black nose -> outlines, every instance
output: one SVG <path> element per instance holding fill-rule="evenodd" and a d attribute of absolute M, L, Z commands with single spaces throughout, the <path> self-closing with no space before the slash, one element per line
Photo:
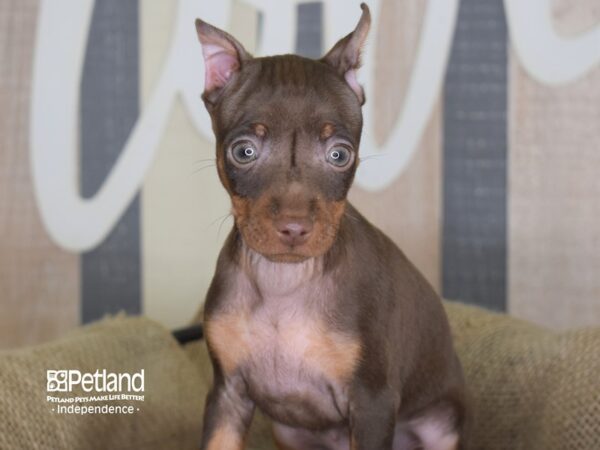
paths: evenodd
<path fill-rule="evenodd" d="M 313 226 L 312 222 L 308 219 L 296 218 L 283 218 L 275 221 L 275 227 L 282 243 L 289 246 L 295 246 L 300 245 L 306 242 L 312 230 Z"/>

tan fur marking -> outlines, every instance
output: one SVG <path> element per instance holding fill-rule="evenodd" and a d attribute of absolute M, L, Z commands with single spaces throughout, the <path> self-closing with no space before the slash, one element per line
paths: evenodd
<path fill-rule="evenodd" d="M 217 172 L 220 180 L 224 187 L 230 195 L 233 195 L 232 188 L 231 190 L 230 182 L 226 174 L 225 169 L 225 164 L 224 157 L 221 152 L 217 152 Z"/>
<path fill-rule="evenodd" d="M 235 217 L 245 221 L 248 214 L 249 210 L 250 203 L 248 199 L 234 195 L 231 198 L 232 201 L 233 211 Z"/>
<path fill-rule="evenodd" d="M 438 441 L 432 443 L 428 446 L 424 447 L 428 450 L 458 450 L 458 436 L 455 432 L 441 437 Z"/>
<path fill-rule="evenodd" d="M 266 192 L 257 199 L 250 199 L 232 195 L 233 214 L 236 224 L 242 235 L 246 244 L 254 250 L 270 257 L 290 252 L 289 248 L 282 244 L 274 226 L 269 207 L 272 192 Z M 317 203 L 317 211 L 314 218 L 313 229 L 310 237 L 306 243 L 294 249 L 297 260 L 323 255 L 331 246 L 335 239 L 340 222 L 345 210 L 346 204 L 345 200 L 328 202 L 318 198 Z M 274 258 L 276 260 L 286 261 L 286 259 Z M 295 258 L 288 261 L 295 261 Z"/>
<path fill-rule="evenodd" d="M 211 348 L 215 354 L 225 373 L 230 374 L 238 367 L 245 357 L 249 355 L 251 342 L 246 336 L 245 326 L 247 321 L 244 315 L 240 314 L 223 314 L 212 319 L 206 323 L 207 340 Z"/>
<path fill-rule="evenodd" d="M 265 125 L 261 124 L 254 124 L 253 126 L 254 132 L 257 137 L 262 138 L 266 135 L 267 131 L 267 129 Z"/>
<path fill-rule="evenodd" d="M 322 330 L 311 337 L 305 357 L 310 364 L 326 375 L 329 379 L 344 381 L 350 378 L 356 367 L 360 356 L 361 347 L 357 340 L 337 332 Z"/>
<path fill-rule="evenodd" d="M 239 434 L 229 426 L 223 426 L 213 431 L 212 435 L 208 444 L 207 450 L 242 450 L 244 446 L 243 440 Z"/>
<path fill-rule="evenodd" d="M 322 128 L 320 134 L 320 138 L 321 140 L 325 140 L 332 136 L 335 130 L 335 126 L 334 125 L 330 123 L 326 123 Z"/>
<path fill-rule="evenodd" d="M 361 352 L 361 347 L 358 340 L 338 332 L 328 330 L 325 325 L 313 320 L 300 318 L 295 320 L 283 323 L 274 338 L 282 351 L 297 354 L 304 364 L 314 370 L 323 374 L 330 379 L 342 381 L 347 380 L 352 374 L 357 365 Z M 268 342 L 268 331 L 263 329 L 244 313 L 237 312 L 220 315 L 211 319 L 206 325 L 207 339 L 225 373 L 233 373 L 246 359 L 251 357 L 251 353 L 258 342 Z"/>

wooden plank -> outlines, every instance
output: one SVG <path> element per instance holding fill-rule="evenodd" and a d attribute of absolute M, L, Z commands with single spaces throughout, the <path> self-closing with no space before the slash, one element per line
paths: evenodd
<path fill-rule="evenodd" d="M 138 0 L 105 0 L 95 3 L 92 15 L 81 82 L 80 119 L 80 182 L 82 195 L 87 198 L 94 196 L 103 184 L 120 154 L 139 115 L 139 59 Z M 138 194 L 134 198 L 105 239 L 94 248 L 81 256 L 81 320 L 85 323 L 97 320 L 108 314 L 114 314 L 122 311 L 131 314 L 139 314 L 141 307 L 140 203 Z"/>
<path fill-rule="evenodd" d="M 34 197 L 29 163 L 29 115 L 32 63 L 38 4 L 36 0 L 4 0 L 0 6 L 0 122 L 0 348 L 8 348 L 37 343 L 54 338 L 78 324 L 79 298 L 79 260 L 77 255 L 65 252 L 51 242 L 41 222 Z"/>
<path fill-rule="evenodd" d="M 583 32 L 588 31 L 597 26 L 600 21 L 600 3 L 596 0 L 581 0 L 577 1 L 569 0 L 555 0 L 551 2 L 551 7 L 553 18 L 553 25 L 558 34 L 564 36 L 574 36 Z"/>
<path fill-rule="evenodd" d="M 372 222 L 392 238 L 423 273 L 436 289 L 440 288 L 441 174 L 441 102 L 438 101 L 414 157 L 403 172 L 389 187 L 376 193 L 368 192 L 356 186 L 352 188 L 350 198 L 357 208 Z M 376 140 L 383 142 L 397 120 L 405 94 L 416 51 L 426 4 L 419 0 L 408 0 L 401 2 L 384 0 L 381 5 L 380 21 L 374 29 L 376 34 L 370 37 L 376 40 L 376 57 L 375 96 L 367 101 L 373 101 L 378 114 L 374 123 L 364 125 L 375 127 Z M 370 164 L 368 159 L 361 164 Z"/>
<path fill-rule="evenodd" d="M 550 87 L 539 84 L 526 73 L 513 52 L 510 59 L 510 140 L 509 171 L 511 191 L 509 210 L 510 271 L 509 276 L 510 312 L 519 317 L 557 328 L 564 328 L 582 325 L 600 324 L 600 70 L 599 66 L 576 82 L 560 87 Z M 588 14 L 558 10 L 557 27 L 569 35 L 587 27 L 587 18 L 598 5 L 593 0 L 578 3 L 579 8 L 587 8 Z M 570 7 L 562 1 L 562 8 Z"/>
<path fill-rule="evenodd" d="M 507 205 L 507 59 L 508 33 L 502 0 L 461 0 L 444 84 L 444 105 L 443 240 L 443 293 L 445 297 L 501 311 L 506 310 L 507 242 Z"/>

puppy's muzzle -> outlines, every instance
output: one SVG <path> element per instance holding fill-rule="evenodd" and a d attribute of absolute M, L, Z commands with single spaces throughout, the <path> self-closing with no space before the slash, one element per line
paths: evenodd
<path fill-rule="evenodd" d="M 285 246 L 294 247 L 304 244 L 308 239 L 313 229 L 313 222 L 307 218 L 281 218 L 274 221 L 274 225 L 280 240 Z"/>

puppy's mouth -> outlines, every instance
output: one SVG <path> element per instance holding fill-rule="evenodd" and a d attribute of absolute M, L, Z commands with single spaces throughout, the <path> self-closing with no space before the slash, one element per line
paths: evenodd
<path fill-rule="evenodd" d="M 328 250 L 329 245 L 324 246 L 325 243 L 320 236 L 309 233 L 305 236 L 292 236 L 270 227 L 265 230 L 261 230 L 241 229 L 241 235 L 246 245 L 269 260 L 274 262 L 293 263 L 301 262 L 313 257 L 319 256 Z"/>
<path fill-rule="evenodd" d="M 344 209 L 344 202 L 317 203 L 313 206 L 302 208 L 283 207 L 274 209 L 268 199 L 254 203 L 247 200 L 233 197 L 233 211 L 236 227 L 245 245 L 271 261 L 291 263 L 300 262 L 310 258 L 322 256 L 328 252 L 336 240 Z"/>
<path fill-rule="evenodd" d="M 335 238 L 335 233 L 332 232 L 331 227 L 320 223 L 315 223 L 314 229 L 306 226 L 301 226 L 294 222 L 282 224 L 275 221 L 270 224 L 264 223 L 258 226 L 252 221 L 244 223 L 238 223 L 238 229 L 245 244 L 253 250 L 273 262 L 292 263 L 298 263 L 314 257 L 322 256 L 329 250 Z"/>

